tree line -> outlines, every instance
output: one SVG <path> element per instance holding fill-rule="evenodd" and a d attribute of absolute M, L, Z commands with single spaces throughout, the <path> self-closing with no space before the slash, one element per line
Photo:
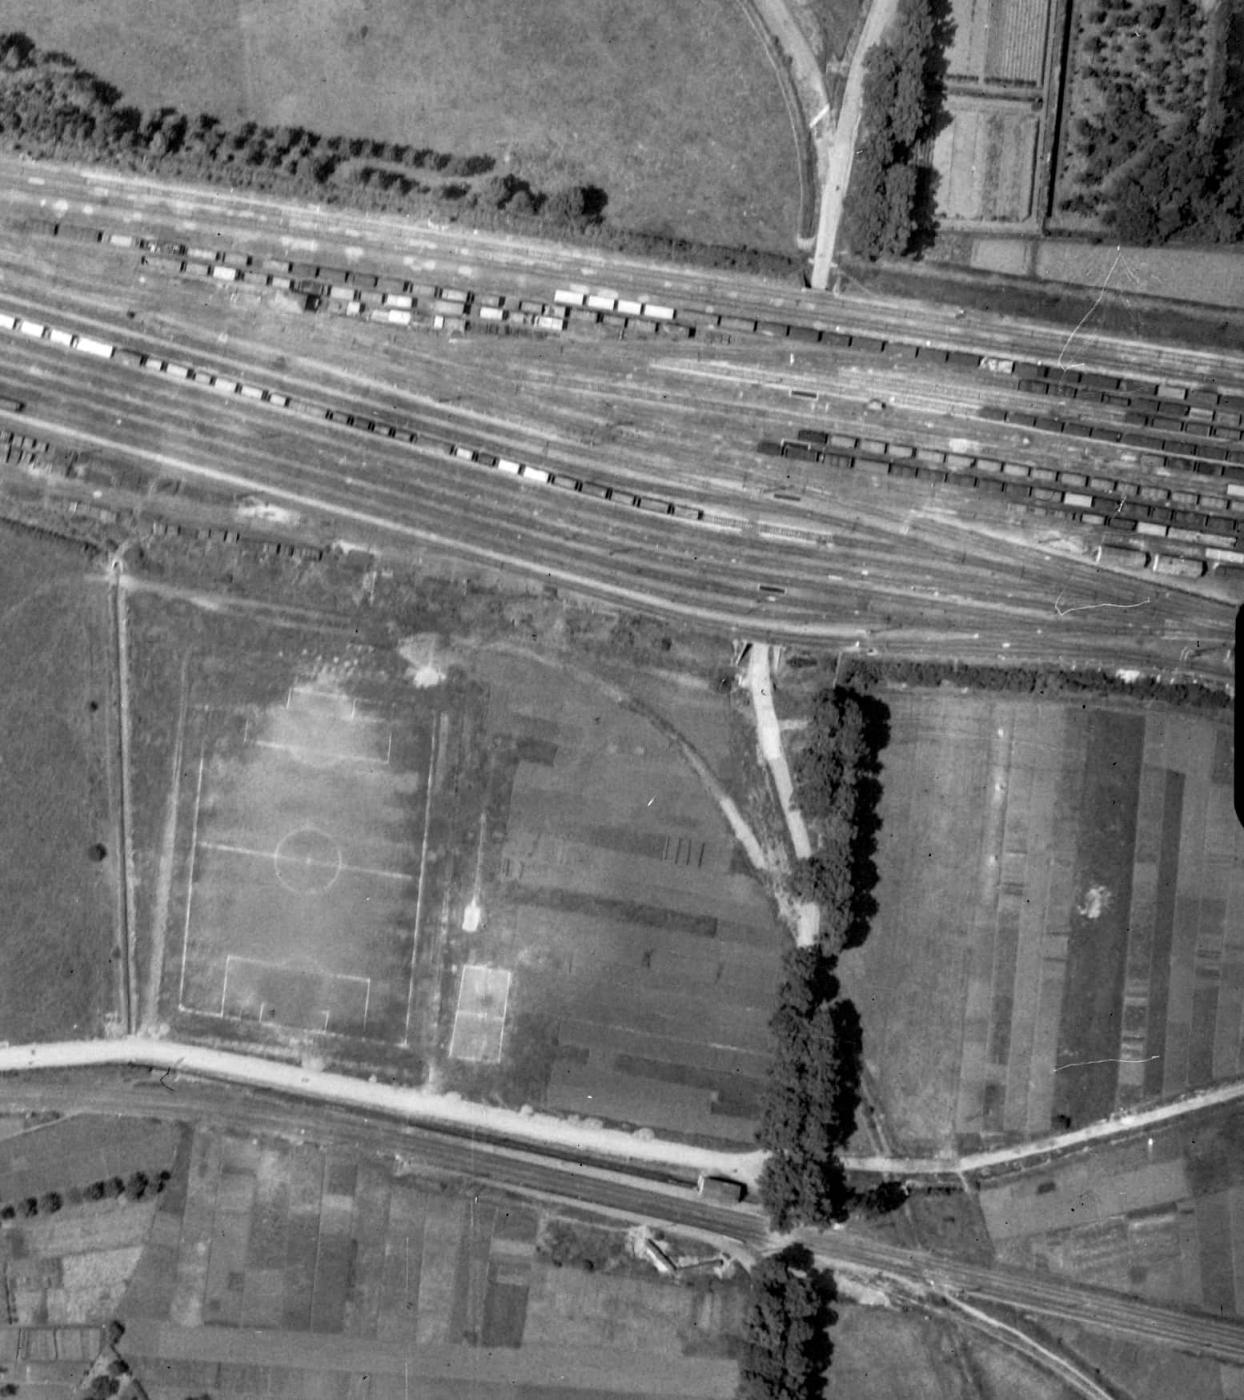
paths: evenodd
<path fill-rule="evenodd" d="M 1145 702 L 1154 701 L 1213 711 L 1229 708 L 1233 702 L 1228 692 L 1189 680 L 1166 682 L 1148 675 L 1129 680 L 1095 668 L 1073 671 L 1042 667 L 995 666 L 949 661 L 906 659 L 879 660 L 844 658 L 843 674 L 853 688 L 863 693 L 885 684 L 936 687 L 944 683 L 974 690 L 1040 697 L 1092 696 Z"/>
<path fill-rule="evenodd" d="M 153 1178 L 141 1171 L 135 1171 L 126 1179 L 119 1176 L 97 1180 L 84 1187 L 72 1186 L 65 1193 L 51 1189 L 39 1196 L 31 1196 L 0 1206 L 0 1222 L 8 1223 L 18 1219 L 29 1219 L 58 1213 L 66 1204 L 72 1205 L 122 1199 L 133 1202 L 141 1201 L 148 1193 L 161 1194 L 165 1189 L 172 1174 L 165 1168 Z"/>
<path fill-rule="evenodd" d="M 610 226 L 603 217 L 608 194 L 597 186 L 575 185 L 542 192 L 513 172 L 499 172 L 490 154 L 450 155 L 430 148 L 338 134 L 328 136 L 298 125 L 262 126 L 249 120 L 232 127 L 209 114 L 190 115 L 168 106 L 146 112 L 125 103 L 119 91 L 62 53 L 40 51 L 24 33 L 0 34 L 0 147 L 34 157 L 97 164 L 171 178 L 216 183 L 370 212 L 391 212 L 591 244 L 679 263 L 754 272 L 782 280 L 799 280 L 803 264 L 798 257 L 638 233 Z"/>
<path fill-rule="evenodd" d="M 846 208 L 846 235 L 854 252 L 871 260 L 883 255 L 901 256 L 925 239 L 933 230 L 935 177 L 928 160 L 928 146 L 945 121 L 945 50 L 952 30 L 946 0 L 900 0 L 890 38 L 874 46 L 866 55 L 860 139 L 855 150 Z"/>
<path fill-rule="evenodd" d="M 801 895 L 819 903 L 822 923 L 816 946 L 789 948 L 784 956 L 776 1009 L 770 1023 L 774 1048 L 764 1093 L 758 1139 L 767 1152 L 759 1189 L 774 1229 L 783 1231 L 793 1224 L 827 1225 L 845 1219 L 851 1205 L 860 1203 L 847 1181 L 839 1154 L 854 1132 L 859 1104 L 863 1045 L 860 1017 L 852 1001 L 841 997 L 836 969 L 838 953 L 863 942 L 876 907 L 872 894 L 877 878 L 874 860 L 878 820 L 880 753 L 889 739 L 888 711 L 881 700 L 838 686 L 820 691 L 813 701 L 806 741 L 794 764 L 796 797 L 819 841 L 817 850 L 796 869 L 796 888 Z"/>
<path fill-rule="evenodd" d="M 874 859 L 879 824 L 880 756 L 889 739 L 888 709 L 881 700 L 862 692 L 838 686 L 821 691 L 813 700 L 806 740 L 793 765 L 797 803 L 819 839 L 814 853 L 795 868 L 795 893 L 818 904 L 821 913 L 820 946 L 828 957 L 863 943 L 877 908 L 872 893 L 878 879 Z"/>
<path fill-rule="evenodd" d="M 792 1245 L 778 1254 L 762 1259 L 752 1270 L 749 1302 L 744 1321 L 744 1345 L 741 1357 L 736 1400 L 820 1400 L 833 1349 L 829 1331 L 838 1318 L 833 1306 L 838 1293 L 831 1273 L 817 1269 L 811 1252 L 803 1245 Z"/>

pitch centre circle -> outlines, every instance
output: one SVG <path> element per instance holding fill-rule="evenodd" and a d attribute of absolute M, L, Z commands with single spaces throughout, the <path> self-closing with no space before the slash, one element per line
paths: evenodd
<path fill-rule="evenodd" d="M 277 881 L 292 894 L 307 895 L 325 893 L 335 884 L 342 870 L 342 852 L 330 836 L 314 826 L 304 826 L 289 833 L 279 842 L 274 853 L 274 868 Z"/>

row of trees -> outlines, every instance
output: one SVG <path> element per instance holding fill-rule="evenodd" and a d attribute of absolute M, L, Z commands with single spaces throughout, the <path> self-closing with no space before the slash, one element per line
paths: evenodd
<path fill-rule="evenodd" d="M 874 860 L 878 822 L 880 753 L 889 739 L 888 710 L 879 699 L 836 685 L 817 694 L 813 701 L 805 744 L 794 765 L 797 801 L 820 839 L 817 851 L 796 870 L 796 892 L 819 903 L 821 933 L 816 947 L 790 949 L 785 956 L 777 1008 L 770 1024 L 775 1039 L 758 1136 L 768 1154 L 759 1187 L 774 1228 L 782 1231 L 794 1223 L 825 1225 L 844 1220 L 851 1204 L 860 1204 L 847 1182 L 838 1154 L 855 1131 L 860 1095 L 863 1032 L 855 1004 L 841 997 L 835 962 L 840 951 L 863 942 L 876 907 L 872 894 L 877 878 Z"/>
<path fill-rule="evenodd" d="M 852 1001 L 841 998 L 835 960 L 816 948 L 790 948 L 784 956 L 777 1009 L 770 1022 L 775 1044 L 767 1078 L 757 1141 L 768 1152 L 758 1188 L 774 1229 L 781 1232 L 799 1224 L 825 1226 L 845 1220 L 853 1197 L 838 1154 L 855 1130 L 860 1094 L 862 1043 L 860 1019 Z"/>
<path fill-rule="evenodd" d="M 23 33 L 0 34 L 0 146 L 37 157 L 85 162 L 255 190 L 374 212 L 389 212 L 465 222 L 475 227 L 546 236 L 679 263 L 750 272 L 792 282 L 801 280 L 803 261 L 796 256 L 712 245 L 615 228 L 603 219 L 608 194 L 596 186 L 573 185 L 546 193 L 512 172 L 498 172 L 489 155 L 453 156 L 427 148 L 342 135 L 325 135 L 297 126 L 261 126 L 252 121 L 230 127 L 209 114 L 188 115 L 168 106 L 148 113 L 123 103 L 122 94 L 63 54 L 41 52 Z"/>
<path fill-rule="evenodd" d="M 933 688 L 943 683 L 975 690 L 1039 696 L 1093 696 L 1173 703 L 1192 708 L 1219 710 L 1231 707 L 1232 698 L 1225 690 L 1215 689 L 1190 681 L 1169 683 L 1147 676 L 1128 681 L 1112 673 L 1091 669 L 1072 671 L 1030 667 L 980 665 L 969 663 L 900 659 L 881 661 L 864 659 L 850 661 L 844 669 L 852 687 L 861 692 L 889 683 Z"/>
<path fill-rule="evenodd" d="M 28 1219 L 56 1214 L 67 1205 L 77 1205 L 124 1198 L 133 1202 L 140 1201 L 150 1193 L 159 1194 L 163 1192 L 172 1174 L 167 1170 L 163 1170 L 153 1178 L 140 1171 L 133 1172 L 128 1178 L 114 1177 L 93 1182 L 85 1187 L 71 1187 L 64 1193 L 51 1190 L 38 1197 L 32 1196 L 0 1206 L 0 1222 L 10 1222 L 17 1218 Z"/>
<path fill-rule="evenodd" d="M 744 1347 L 740 1362 L 737 1400 L 819 1400 L 824 1393 L 825 1374 L 832 1356 L 830 1329 L 837 1319 L 833 1305 L 838 1294 L 831 1273 L 817 1269 L 811 1252 L 803 1245 L 793 1245 L 776 1255 L 762 1259 L 751 1272 L 749 1305 L 744 1323 Z"/>
<path fill-rule="evenodd" d="M 872 260 L 881 255 L 900 256 L 932 230 L 935 178 L 927 157 L 927 146 L 946 120 L 944 103 L 946 66 L 945 51 L 952 30 L 946 0 L 901 0 L 891 33 L 895 36 L 874 46 L 866 57 L 860 142 L 855 152 L 847 204 L 847 235 L 853 251 Z"/>
<path fill-rule="evenodd" d="M 170 106 L 147 112 L 123 103 L 119 92 L 63 54 L 42 52 L 22 33 L 0 35 L 0 136 L 11 148 L 37 156 L 77 160 L 317 199 L 364 208 L 426 213 L 447 205 L 503 211 L 565 224 L 597 217 L 604 202 L 603 192 L 576 187 L 546 195 L 514 175 L 494 175 L 495 159 L 487 155 L 454 156 L 425 148 L 344 135 L 325 135 L 297 126 L 262 126 L 250 120 L 231 127 L 209 114 L 188 115 Z"/>
<path fill-rule="evenodd" d="M 806 742 L 795 763 L 796 798 L 801 809 L 820 838 L 817 850 L 795 870 L 795 886 L 799 897 L 815 901 L 821 909 L 821 948 L 829 957 L 863 942 L 877 908 L 872 893 L 878 879 L 874 859 L 879 824 L 880 772 L 879 754 L 889 741 L 888 710 L 879 699 L 838 686 L 820 692 L 813 701 Z"/>

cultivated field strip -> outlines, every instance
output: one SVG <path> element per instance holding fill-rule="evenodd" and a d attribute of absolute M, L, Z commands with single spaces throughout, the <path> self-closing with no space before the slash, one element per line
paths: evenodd
<path fill-rule="evenodd" d="M 1039 87 L 1043 77 L 1047 29 L 1052 0 L 988 0 L 988 42 L 982 76 L 986 79 Z"/>

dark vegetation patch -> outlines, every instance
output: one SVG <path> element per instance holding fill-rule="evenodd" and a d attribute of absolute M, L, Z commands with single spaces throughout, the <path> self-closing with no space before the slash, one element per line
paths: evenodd
<path fill-rule="evenodd" d="M 873 263 L 863 258 L 846 256 L 843 270 L 868 293 L 940 302 L 956 307 L 1041 320 L 1071 330 L 1091 321 L 1094 331 L 1210 349 L 1217 354 L 1244 350 L 1244 313 L 1227 307 L 1198 306 L 1177 300 L 1178 287 L 1166 298 L 1137 296 L 1133 293 L 1039 281 L 1022 276 L 963 269 L 917 261 Z"/>
<path fill-rule="evenodd" d="M 817 1269 L 811 1250 L 798 1243 L 776 1255 L 762 1259 L 751 1271 L 749 1304 L 744 1319 L 744 1345 L 739 1361 L 739 1379 L 735 1400 L 818 1400 L 825 1392 L 825 1375 L 833 1355 L 830 1331 L 838 1316 L 833 1306 L 838 1294 L 831 1272 Z"/>
<path fill-rule="evenodd" d="M 517 887 L 512 894 L 516 903 L 613 920 L 621 923 L 711 939 L 717 936 L 718 920 L 713 916 L 692 914 L 662 906 L 651 905 L 558 887 Z"/>
<path fill-rule="evenodd" d="M 1160 244 L 1177 240 L 1213 244 L 1237 243 L 1244 234 L 1244 70 L 1239 58 L 1244 39 L 1244 4 L 1227 4 L 1211 15 L 1195 0 L 1090 0 L 1079 15 L 1073 107 L 1061 180 L 1066 190 L 1059 203 L 1060 213 L 1099 219 L 1125 243 Z"/>
<path fill-rule="evenodd" d="M 882 661 L 847 657 L 843 663 L 843 675 L 853 687 L 863 691 L 882 685 L 906 685 L 931 688 L 946 684 L 972 690 L 1047 698 L 1104 697 L 1149 702 L 1161 702 L 1200 709 L 1221 710 L 1232 707 L 1232 698 L 1227 692 L 1190 680 L 1167 682 L 1147 675 L 1130 682 L 1110 673 L 1092 669 L 1074 671 L 942 661 L 898 659 Z"/>

